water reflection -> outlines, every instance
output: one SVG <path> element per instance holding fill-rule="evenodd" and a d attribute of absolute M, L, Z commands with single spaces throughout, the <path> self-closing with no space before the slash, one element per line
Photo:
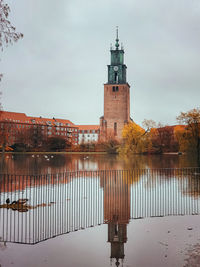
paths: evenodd
<path fill-rule="evenodd" d="M 130 218 L 130 193 L 131 183 L 136 181 L 137 177 L 132 172 L 126 171 L 117 171 L 115 172 L 109 172 L 103 180 L 102 183 L 104 194 L 104 222 L 108 224 L 108 241 L 111 245 L 111 253 L 110 258 L 116 260 L 116 266 L 120 266 L 120 259 L 122 263 L 125 256 L 124 251 L 124 245 L 127 241 L 127 226 L 129 222 Z"/>
<path fill-rule="evenodd" d="M 39 174 L 62 173 L 68 171 L 88 171 L 109 170 L 132 169 L 141 169 L 174 168 L 193 167 L 198 166 L 195 158 L 184 156 L 186 155 L 144 155 L 122 156 L 116 155 L 82 154 L 15 154 L 6 154 L 5 158 L 0 161 L 0 173 L 19 174 L 32 174 L 34 175 Z"/>
<path fill-rule="evenodd" d="M 124 246 L 127 241 L 127 226 L 130 219 L 137 219 L 146 217 L 174 215 L 196 214 L 200 213 L 200 168 L 184 168 L 180 169 L 159 169 L 155 170 L 149 169 L 137 170 L 105 171 L 90 171 L 68 172 L 55 174 L 37 175 L 0 175 L 0 238 L 3 243 L 10 242 L 28 244 L 34 244 L 59 235 L 99 225 L 104 223 L 108 225 L 108 241 L 110 244 L 110 258 L 113 259 L 117 267 L 122 262 L 125 256 L 125 250 Z"/>

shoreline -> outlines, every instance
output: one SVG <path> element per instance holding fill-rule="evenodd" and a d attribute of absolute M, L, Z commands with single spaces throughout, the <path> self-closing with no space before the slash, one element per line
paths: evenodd
<path fill-rule="evenodd" d="M 69 151 L 65 152 L 44 152 L 46 151 L 42 152 L 41 151 L 39 152 L 20 152 L 6 151 L 5 154 L 104 154 L 104 155 L 109 153 L 105 152 L 83 152 L 85 151 L 81 152 L 67 152 Z M 1 152 L 0 152 L 1 155 L 3 153 Z"/>

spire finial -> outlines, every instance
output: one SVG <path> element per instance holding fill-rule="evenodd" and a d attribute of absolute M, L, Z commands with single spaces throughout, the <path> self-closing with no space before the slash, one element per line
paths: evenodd
<path fill-rule="evenodd" d="M 118 30 L 118 26 L 116 26 L 116 42 L 115 45 L 117 51 L 119 47 L 119 43 Z"/>

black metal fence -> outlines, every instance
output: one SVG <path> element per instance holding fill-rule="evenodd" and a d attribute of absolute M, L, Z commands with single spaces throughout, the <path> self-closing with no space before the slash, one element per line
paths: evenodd
<path fill-rule="evenodd" d="M 128 224 L 129 220 L 144 217 L 173 215 L 196 214 L 200 213 L 200 168 L 186 168 L 184 169 L 161 169 L 153 170 L 149 169 L 139 170 L 86 171 L 72 172 L 42 175 L 0 175 L 0 241 L 31 244 L 34 244 L 42 241 L 62 234 L 84 229 L 105 223 Z"/>

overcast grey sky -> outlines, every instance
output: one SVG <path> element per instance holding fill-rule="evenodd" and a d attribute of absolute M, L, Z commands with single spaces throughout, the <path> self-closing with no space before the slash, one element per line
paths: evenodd
<path fill-rule="evenodd" d="M 76 124 L 99 124 L 99 118 L 103 113 L 103 85 L 107 80 L 107 66 L 110 62 L 110 43 L 115 41 L 115 28 L 118 24 L 120 42 L 123 42 L 125 51 L 125 62 L 127 66 L 127 79 L 131 87 L 131 116 L 135 122 L 141 124 L 144 118 L 151 119 L 164 124 L 174 124 L 179 113 L 199 106 L 200 94 L 200 0 L 194 0 L 65 0 L 6 0 L 11 8 L 10 19 L 17 29 L 24 34 L 24 38 L 17 43 L 1 52 L 0 72 L 4 73 L 4 77 L 0 85 L 0 89 L 3 93 L 2 102 L 4 110 L 19 112 L 24 112 L 28 115 L 48 117 L 56 117 L 69 119 Z"/>

